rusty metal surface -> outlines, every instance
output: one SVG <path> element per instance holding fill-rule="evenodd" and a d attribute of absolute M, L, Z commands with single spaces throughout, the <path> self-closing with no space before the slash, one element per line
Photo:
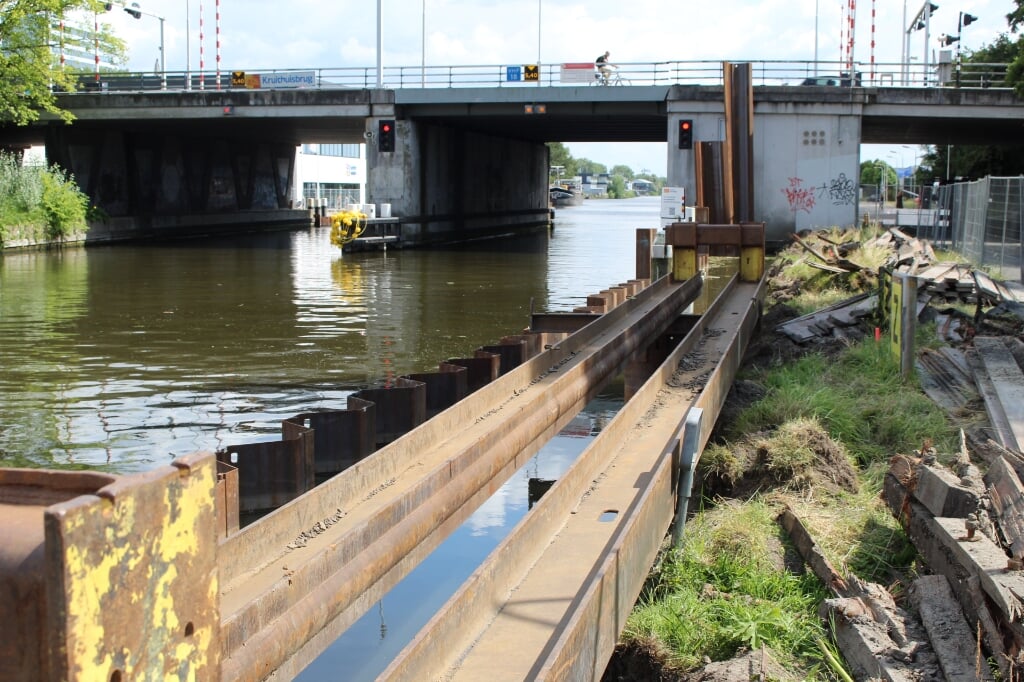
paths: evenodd
<path fill-rule="evenodd" d="M 321 630 L 343 628 L 413 568 L 418 560 L 450 532 L 452 518 L 495 488 L 570 420 L 647 339 L 658 335 L 700 290 L 700 279 L 677 285 L 664 279 L 555 347 L 537 356 L 310 492 L 256 522 L 222 545 L 222 574 L 228 582 L 222 595 L 225 679 L 258 679 L 293 663 L 289 661 L 300 649 L 303 656 L 315 656 L 314 642 Z"/>
<path fill-rule="evenodd" d="M 313 488 L 315 484 L 314 435 L 312 430 L 302 425 L 286 420 L 282 422 L 282 438 L 278 441 L 269 441 L 228 446 L 217 452 L 217 459 L 238 469 L 239 511 L 243 514 L 256 513 L 278 508 Z"/>
<path fill-rule="evenodd" d="M 569 334 L 574 333 L 599 317 L 596 313 L 536 313 L 531 316 L 530 327 L 532 331 L 562 334 Z"/>
<path fill-rule="evenodd" d="M 497 355 L 500 359 L 499 370 L 500 375 L 506 374 L 524 363 L 528 357 L 528 348 L 526 342 L 522 340 L 511 340 L 508 342 L 503 342 L 496 345 L 486 345 L 481 347 L 481 350 Z"/>
<path fill-rule="evenodd" d="M 697 406 L 716 416 L 759 316 L 764 283 L 734 283 L 727 294 L 722 294 L 656 372 L 534 509 L 389 667 L 381 679 L 521 680 L 526 679 L 599 680 L 623 625 L 671 520 L 673 509 L 672 461 L 677 454 L 687 408 Z M 693 351 L 698 351 L 685 365 L 680 363 Z M 713 418 L 704 420 L 709 433 Z M 708 437 L 701 433 L 701 448 Z M 707 334 L 711 328 L 725 333 Z"/>
<path fill-rule="evenodd" d="M 45 511 L 47 655 L 45 680 L 91 680 L 220 679 L 220 664 L 217 553 L 214 489 L 217 475 L 214 455 L 208 452 L 176 459 L 172 464 L 144 474 L 122 477 L 91 494 L 49 506 Z"/>
<path fill-rule="evenodd" d="M 424 383 L 426 387 L 426 417 L 430 419 L 468 395 L 468 375 L 465 367 L 447 363 L 440 363 L 438 371 L 405 375 L 407 378 Z"/>
<path fill-rule="evenodd" d="M 217 480 L 215 490 L 215 499 L 218 536 L 222 538 L 237 532 L 240 528 L 238 473 L 237 468 L 225 462 L 217 461 Z"/>
<path fill-rule="evenodd" d="M 420 381 L 399 377 L 390 388 L 366 389 L 355 392 L 354 397 L 375 404 L 376 440 L 377 448 L 393 441 L 426 420 L 426 385 Z"/>
<path fill-rule="evenodd" d="M 45 578 L 46 568 L 44 515 L 47 507 L 85 495 L 90 495 L 117 480 L 114 475 L 86 472 L 46 471 L 10 468 L 0 470 L 0 595 L 0 619 L 3 635 L 0 639 L 0 680 L 49 679 L 50 659 L 46 645 L 48 628 Z"/>
<path fill-rule="evenodd" d="M 492 353 L 478 352 L 476 356 L 469 358 L 456 358 L 448 359 L 447 363 L 459 366 L 465 367 L 467 371 L 467 388 L 471 394 L 496 380 L 500 374 L 500 357 Z"/>
<path fill-rule="evenodd" d="M 348 397 L 349 410 L 327 410 L 300 414 L 285 421 L 313 430 L 313 448 L 315 472 L 319 476 L 330 476 L 347 468 L 372 453 L 376 448 L 376 404 L 352 395 Z"/>
<path fill-rule="evenodd" d="M 725 166 L 727 170 L 726 189 L 727 222 L 732 223 L 748 222 L 754 220 L 753 159 L 753 98 L 751 65 L 747 63 L 739 64 L 723 62 L 723 69 L 725 96 L 726 140 Z"/>

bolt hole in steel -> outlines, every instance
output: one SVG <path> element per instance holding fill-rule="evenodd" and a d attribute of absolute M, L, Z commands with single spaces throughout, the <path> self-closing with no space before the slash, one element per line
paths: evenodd
<path fill-rule="evenodd" d="M 606 523 L 611 522 L 615 520 L 618 514 L 618 510 L 605 510 L 598 518 L 599 522 Z"/>
<path fill-rule="evenodd" d="M 121 670 L 116 670 L 111 673 L 110 682 L 123 682 L 123 676 Z"/>
<path fill-rule="evenodd" d="M 184 633 L 185 637 L 192 637 L 194 633 L 194 625 L 191 621 L 185 625 Z"/>

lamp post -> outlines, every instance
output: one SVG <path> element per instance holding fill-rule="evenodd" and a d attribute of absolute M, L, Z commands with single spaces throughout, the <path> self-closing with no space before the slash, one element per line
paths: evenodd
<path fill-rule="evenodd" d="M 819 0 L 815 0 L 815 4 L 814 41 L 814 74 L 816 77 L 819 73 L 818 66 L 819 51 L 818 53 L 818 38 L 819 4 Z"/>
<path fill-rule="evenodd" d="M 421 19 L 421 87 L 425 87 L 425 27 L 426 15 L 425 4 L 426 0 L 421 0 L 421 10 L 422 14 Z"/>
<path fill-rule="evenodd" d="M 542 0 L 538 0 L 538 54 L 537 58 L 538 76 L 538 86 L 542 84 L 542 80 L 539 73 L 541 62 L 541 47 L 542 25 L 541 21 L 542 17 Z"/>
<path fill-rule="evenodd" d="M 383 88 L 382 58 L 383 48 L 383 34 L 382 11 L 382 0 L 377 0 L 377 43 L 376 47 L 377 69 L 377 76 L 376 83 L 378 90 Z"/>
<path fill-rule="evenodd" d="M 161 89 L 166 89 L 165 47 L 164 40 L 164 27 L 165 17 L 150 13 L 141 10 L 139 3 L 135 2 L 123 7 L 124 11 L 136 19 L 140 19 L 143 15 L 158 19 L 160 23 L 160 65 Z"/>
<path fill-rule="evenodd" d="M 931 15 L 940 7 L 929 0 L 925 0 L 924 4 L 907 26 L 905 30 L 905 40 L 904 53 L 906 57 L 904 61 L 904 85 L 909 85 L 910 37 L 913 32 L 923 29 L 925 33 L 924 40 L 924 76 L 926 85 L 929 63 L 930 21 Z"/>
<path fill-rule="evenodd" d="M 186 0 L 185 4 L 186 22 L 186 77 L 185 90 L 191 90 L 191 79 L 190 56 L 190 21 L 189 10 L 190 0 Z"/>

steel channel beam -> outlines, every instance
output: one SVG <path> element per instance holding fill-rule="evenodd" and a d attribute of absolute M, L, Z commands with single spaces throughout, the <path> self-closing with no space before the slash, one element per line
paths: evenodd
<path fill-rule="evenodd" d="M 414 568 L 425 552 L 424 541 L 440 543 L 449 520 L 470 501 L 487 499 L 480 491 L 496 489 L 520 464 L 571 420 L 615 372 L 651 339 L 661 334 L 699 293 L 703 282 L 699 277 L 680 284 L 664 278 L 552 348 L 542 353 L 335 477 L 225 541 L 221 546 L 223 679 L 262 679 L 287 664 L 297 651 L 307 658 L 315 653 L 308 646 L 326 626 L 338 631 L 357 619 L 365 608 Z"/>
<path fill-rule="evenodd" d="M 698 449 L 703 449 L 758 320 L 765 282 L 739 283 L 735 279 L 658 369 L 565 474 L 385 671 L 381 680 L 519 680 L 526 679 L 599 680 L 672 519 L 674 508 L 674 467 L 679 454 L 684 421 L 690 407 L 705 409 Z"/>

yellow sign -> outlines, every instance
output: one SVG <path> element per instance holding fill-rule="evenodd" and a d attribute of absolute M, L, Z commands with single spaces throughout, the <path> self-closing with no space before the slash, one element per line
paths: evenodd
<path fill-rule="evenodd" d="M 539 81 L 540 74 L 539 73 L 539 65 L 524 65 L 524 81 Z"/>
<path fill-rule="evenodd" d="M 233 71 L 231 75 L 231 87 L 244 87 L 246 83 L 246 75 L 244 71 Z"/>

